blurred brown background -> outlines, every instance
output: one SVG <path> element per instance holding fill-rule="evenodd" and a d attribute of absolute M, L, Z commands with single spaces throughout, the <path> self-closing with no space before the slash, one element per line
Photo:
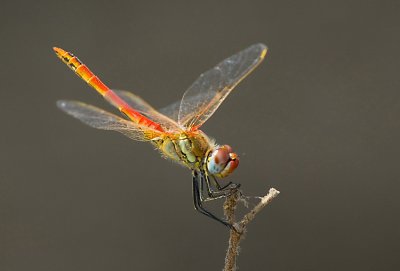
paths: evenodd
<path fill-rule="evenodd" d="M 159 107 L 177 100 L 197 76 L 223 59 L 256 42 L 266 43 L 270 50 L 266 61 L 236 89 L 204 127 L 205 132 L 222 144 L 231 144 L 241 157 L 241 165 L 229 180 L 241 182 L 246 195 L 261 195 L 272 186 L 283 192 L 250 226 L 239 260 L 241 270 L 400 270 L 400 218 L 399 214 L 400 166 L 400 81 L 399 77 L 400 7 L 398 1 L 217 1 L 196 3 L 165 1 L 137 3 L 133 1 L 2 1 L 0 12 L 1 55 L 0 76 L 0 270 L 58 270 L 221 270 L 228 237 L 227 229 L 194 211 L 192 205 L 190 172 L 161 158 L 148 144 L 134 142 L 119 134 L 92 129 L 59 111 L 55 105 L 56 99 L 77 99 L 111 110 L 110 106 L 54 56 L 51 47 L 58 46 L 75 53 L 111 87 L 133 91 Z M 213 202 L 211 208 L 219 212 L 221 202 Z"/>

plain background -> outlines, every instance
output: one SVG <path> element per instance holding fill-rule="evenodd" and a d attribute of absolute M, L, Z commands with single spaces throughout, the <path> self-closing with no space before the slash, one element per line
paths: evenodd
<path fill-rule="evenodd" d="M 397 1 L 199 1 L 190 3 L 169 1 L 148 2 L 120 1 L 2 1 L 0 12 L 1 55 L 0 76 L 0 271 L 35 270 L 221 270 L 228 238 L 228 229 L 194 211 L 192 204 L 190 171 L 159 157 L 149 144 L 134 142 L 117 133 L 91 129 L 58 110 L 54 103 L 59 99 L 81 100 L 115 112 L 107 103 L 54 56 L 51 47 L 59 46 L 76 54 L 111 87 L 130 90 L 159 107 L 178 100 L 186 89 L 200 74 L 225 58 L 254 43 L 264 42 L 270 50 L 265 62 L 235 90 L 202 129 L 222 144 L 231 144 L 241 157 L 241 164 L 229 180 L 242 183 L 246 195 L 262 195 L 272 186 L 282 193 L 250 226 L 239 260 L 241 270 L 400 270 L 400 165 L 400 75 L 400 6 Z M 213 202 L 210 208 L 217 212 L 221 210 L 221 202 Z"/>

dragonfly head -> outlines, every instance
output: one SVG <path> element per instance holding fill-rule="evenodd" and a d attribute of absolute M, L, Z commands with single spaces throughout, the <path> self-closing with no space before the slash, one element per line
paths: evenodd
<path fill-rule="evenodd" d="M 228 145 L 224 145 L 222 146 L 218 146 L 217 148 L 210 152 L 207 158 L 206 164 L 208 172 L 214 176 L 222 178 L 227 176 L 234 171 L 237 167 L 239 163 L 239 159 L 236 153 L 233 152 L 232 148 Z"/>

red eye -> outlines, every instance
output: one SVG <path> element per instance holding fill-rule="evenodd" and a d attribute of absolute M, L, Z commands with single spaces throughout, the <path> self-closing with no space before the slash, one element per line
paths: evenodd
<path fill-rule="evenodd" d="M 224 148 L 220 148 L 219 150 L 218 148 L 216 155 L 215 153 L 214 159 L 215 163 L 220 165 L 224 165 L 228 162 L 229 158 L 229 152 Z"/>
<path fill-rule="evenodd" d="M 232 173 L 237 167 L 239 163 L 239 160 L 233 160 L 229 162 L 228 163 L 224 169 L 224 170 L 219 173 L 219 177 L 225 177 Z"/>
<path fill-rule="evenodd" d="M 228 145 L 223 145 L 217 149 L 212 152 L 209 156 L 207 160 L 207 168 L 209 173 L 217 177 L 226 177 L 236 169 L 239 163 L 239 160 L 236 153 L 233 152 L 232 148 Z"/>
<path fill-rule="evenodd" d="M 223 145 L 222 148 L 226 149 L 228 153 L 232 153 L 233 151 L 232 147 L 228 145 Z"/>

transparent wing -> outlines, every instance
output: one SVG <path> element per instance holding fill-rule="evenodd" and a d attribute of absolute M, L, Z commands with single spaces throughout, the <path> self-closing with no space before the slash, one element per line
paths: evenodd
<path fill-rule="evenodd" d="M 155 109 L 140 97 L 130 92 L 122 90 L 113 90 L 118 96 L 134 109 L 147 117 L 153 121 L 161 125 L 165 130 L 170 132 L 175 131 L 182 130 L 176 120 L 168 116 L 161 113 Z M 179 106 L 177 111 L 178 113 Z"/>
<path fill-rule="evenodd" d="M 159 111 L 159 112 L 164 115 L 177 122 L 178 122 L 179 108 L 180 108 L 181 100 L 179 100 L 167 106 L 157 110 Z"/>
<path fill-rule="evenodd" d="M 264 58 L 268 48 L 263 44 L 255 44 L 240 52 L 226 59 L 210 70 L 202 74 L 189 88 L 184 94 L 180 105 L 178 117 L 178 123 L 188 129 L 196 129 L 202 125 L 216 110 L 235 86 L 249 74 Z"/>
<path fill-rule="evenodd" d="M 178 117 L 181 104 L 182 100 L 179 100 L 169 105 L 158 110 L 160 113 L 168 117 L 176 122 L 178 122 Z M 187 97 L 187 98 L 186 102 L 193 103 L 194 103 L 203 98 L 203 94 L 200 93 L 199 95 L 191 97 Z"/>
<path fill-rule="evenodd" d="M 130 121 L 128 121 L 115 115 L 98 108 L 81 102 L 75 101 L 67 101 L 61 100 L 57 102 L 57 106 L 62 110 L 68 114 L 78 119 L 84 123 L 94 128 L 106 130 L 112 130 L 117 131 L 121 133 L 134 140 L 141 141 L 148 141 L 160 136 L 160 132 L 152 129 L 146 126 L 143 126 Z"/>

